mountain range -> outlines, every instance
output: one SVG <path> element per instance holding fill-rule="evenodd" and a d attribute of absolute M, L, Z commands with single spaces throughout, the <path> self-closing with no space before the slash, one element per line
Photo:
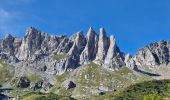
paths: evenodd
<path fill-rule="evenodd" d="M 74 34 L 70 38 L 65 35 L 51 35 L 45 32 L 42 32 L 33 27 L 28 28 L 24 37 L 22 38 L 18 38 L 9 34 L 5 36 L 5 38 L 0 40 L 0 69 L 2 73 L 7 72 L 1 76 L 1 80 L 0 84 L 4 87 L 8 87 L 18 89 L 30 88 L 34 91 L 40 91 L 44 93 L 51 91 L 56 89 L 56 85 L 62 89 L 57 92 L 57 94 L 64 94 L 63 86 L 72 97 L 88 96 L 88 94 L 84 93 L 81 94 L 80 91 L 85 91 L 94 94 L 97 93 L 101 93 L 111 91 L 117 91 L 121 86 L 119 85 L 123 84 L 122 88 L 130 85 L 124 85 L 127 81 L 131 80 L 130 83 L 134 83 L 143 81 L 148 80 L 151 78 L 156 79 L 162 79 L 169 78 L 168 69 L 168 65 L 170 61 L 170 41 L 166 41 L 162 40 L 158 42 L 152 43 L 142 48 L 133 56 L 127 54 L 120 50 L 113 35 L 112 34 L 109 38 L 106 31 L 104 28 L 100 28 L 99 33 L 95 32 L 91 26 L 88 31 L 86 36 L 84 36 L 82 30 Z M 119 75 L 115 78 L 124 77 L 123 82 L 126 78 L 128 80 L 124 83 L 119 83 L 120 80 L 111 79 L 117 75 Z M 87 83 L 95 84 L 95 86 L 87 86 L 81 87 L 83 83 Z M 115 86 L 109 86 L 109 84 L 119 84 Z M 106 86 L 103 82 L 106 80 Z M 93 83 L 92 80 L 97 80 Z M 69 89 L 75 89 L 71 90 L 71 94 Z M 126 72 L 122 74 L 122 72 Z M 99 80 L 95 79 L 98 78 Z"/>

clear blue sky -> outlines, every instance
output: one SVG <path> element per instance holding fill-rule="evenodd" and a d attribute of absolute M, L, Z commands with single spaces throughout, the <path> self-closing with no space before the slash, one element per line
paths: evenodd
<path fill-rule="evenodd" d="M 140 48 L 149 43 L 158 41 L 162 39 L 166 40 L 170 40 L 170 0 L 0 0 L 0 37 L 3 37 L 5 33 L 10 33 L 16 36 L 22 37 L 25 33 L 26 27 L 33 26 L 39 29 L 39 30 L 47 32 L 51 34 L 61 34 L 65 33 L 69 36 L 76 32 L 76 31 L 83 30 L 85 35 L 90 25 L 98 32 L 99 27 L 104 27 L 109 35 L 115 35 L 118 44 L 121 50 L 125 52 L 129 52 L 133 54 Z"/>

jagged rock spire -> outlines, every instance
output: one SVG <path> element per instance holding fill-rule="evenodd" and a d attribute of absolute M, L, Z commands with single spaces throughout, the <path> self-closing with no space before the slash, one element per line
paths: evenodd
<path fill-rule="evenodd" d="M 73 35 L 75 39 L 72 41 L 74 41 L 73 45 L 70 50 L 69 53 L 70 56 L 71 54 L 72 56 L 73 52 L 78 53 L 80 53 L 84 48 L 86 42 L 85 41 L 84 35 L 83 34 L 81 30 L 80 32 L 78 32 L 74 35 Z M 75 52 L 76 51 L 78 52 Z"/>
<path fill-rule="evenodd" d="M 118 47 L 117 46 L 116 41 L 114 36 L 110 36 L 110 45 L 108 50 L 107 55 L 105 59 L 105 67 L 109 68 L 113 70 L 117 69 L 122 66 L 126 64 L 123 62 L 123 60 L 122 55 Z"/>
<path fill-rule="evenodd" d="M 104 28 L 100 28 L 100 31 L 98 45 L 98 50 L 95 61 L 96 62 L 100 64 L 102 64 L 103 63 L 107 53 L 109 46 L 109 39 L 106 34 L 106 32 Z"/>
<path fill-rule="evenodd" d="M 85 47 L 82 53 L 81 52 L 80 61 L 81 64 L 85 64 L 92 60 L 94 60 L 96 54 L 97 48 L 95 44 L 98 44 L 95 42 L 98 42 L 94 39 L 96 38 L 96 34 L 92 27 L 90 27 L 87 33 L 87 37 L 86 38 L 87 42 Z"/>
<path fill-rule="evenodd" d="M 32 27 L 31 27 L 26 30 L 26 34 L 22 40 L 21 45 L 19 48 L 19 52 L 15 55 L 21 60 L 28 60 L 28 58 L 31 59 L 36 59 L 36 57 L 34 56 L 38 56 L 33 54 L 35 54 L 35 51 L 37 55 L 37 52 L 39 52 L 39 54 L 51 54 L 56 50 L 58 46 L 65 37 L 66 39 L 66 36 L 58 36 L 50 35 L 47 33 L 39 31 L 36 29 Z M 69 41 L 64 41 L 67 42 Z M 66 51 L 68 51 L 67 49 Z"/>
<path fill-rule="evenodd" d="M 10 63 L 11 63 L 19 69 L 24 66 L 30 65 L 26 62 L 31 62 L 31 65 L 39 69 L 45 69 L 46 73 L 53 74 L 55 73 L 60 74 L 66 71 L 72 70 L 80 66 L 80 64 L 84 65 L 92 61 L 101 66 L 112 70 L 116 70 L 125 65 L 132 69 L 136 68 L 137 66 L 141 66 L 145 65 L 154 66 L 162 64 L 168 64 L 170 61 L 170 41 L 162 41 L 155 43 L 153 43 L 139 50 L 135 57 L 130 57 L 130 55 L 126 55 L 120 51 L 118 47 L 114 36 L 110 36 L 110 40 L 107 36 L 106 32 L 104 28 L 100 28 L 99 36 L 96 34 L 92 27 L 89 28 L 86 39 L 81 31 L 74 34 L 72 38 L 68 38 L 62 35 L 63 36 L 50 35 L 44 32 L 41 32 L 34 28 L 31 27 L 27 29 L 25 37 L 23 39 L 19 39 L 10 35 L 6 36 L 6 38 L 0 40 L 0 59 L 6 59 Z M 62 59 L 60 60 L 55 60 L 53 56 L 60 55 Z M 62 58 L 62 54 L 67 55 Z"/>
<path fill-rule="evenodd" d="M 66 62 L 65 66 L 65 70 L 70 70 L 74 69 L 79 66 L 80 59 L 80 55 L 84 48 L 86 43 L 85 38 L 82 32 L 83 31 L 77 32 L 74 36 L 73 34 L 74 38 L 71 39 L 74 41 L 73 45 L 68 53 L 68 57 L 69 56 Z"/>
<path fill-rule="evenodd" d="M 38 30 L 37 29 L 33 27 L 29 27 L 26 31 L 26 36 L 29 35 L 38 33 Z"/>

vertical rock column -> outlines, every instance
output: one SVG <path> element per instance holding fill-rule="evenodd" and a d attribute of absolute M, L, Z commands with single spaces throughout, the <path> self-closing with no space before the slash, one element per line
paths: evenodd
<path fill-rule="evenodd" d="M 97 36 L 93 29 L 90 27 L 90 29 L 88 31 L 86 41 L 87 39 L 87 42 L 85 48 L 81 54 L 80 59 L 80 64 L 86 64 L 90 61 L 94 60 L 97 50 L 96 44 L 96 40 L 95 39 Z"/>
<path fill-rule="evenodd" d="M 108 38 L 104 29 L 105 28 L 100 28 L 100 32 L 98 44 L 98 50 L 95 61 L 97 64 L 102 65 L 104 62 L 104 60 L 106 56 L 109 46 L 109 38 Z"/>
<path fill-rule="evenodd" d="M 109 68 L 113 70 L 117 69 L 122 66 L 125 65 L 124 60 L 123 62 L 123 57 L 121 56 L 123 56 L 121 52 L 120 51 L 120 50 L 117 46 L 114 36 L 110 36 L 110 44 L 107 54 L 106 59 L 105 57 L 105 62 L 104 67 Z"/>

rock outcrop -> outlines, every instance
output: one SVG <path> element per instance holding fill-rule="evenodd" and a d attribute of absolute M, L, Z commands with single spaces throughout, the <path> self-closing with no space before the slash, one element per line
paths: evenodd
<path fill-rule="evenodd" d="M 128 55 L 125 55 L 125 60 L 124 61 L 127 67 L 131 68 L 129 69 L 134 69 L 136 66 L 136 62 L 135 61 L 130 54 L 126 54 Z"/>
<path fill-rule="evenodd" d="M 31 27 L 26 31 L 26 35 L 21 39 L 14 37 L 9 34 L 4 39 L 0 39 L 0 59 L 6 61 L 10 66 L 14 67 L 15 71 L 15 75 L 20 75 L 20 71 L 24 69 L 28 69 L 30 67 L 48 75 L 57 74 L 61 74 L 67 71 L 72 71 L 78 67 L 88 63 L 93 62 L 105 68 L 113 70 L 117 70 L 123 66 L 126 66 L 132 69 L 137 66 L 147 65 L 151 66 L 155 66 L 163 64 L 168 64 L 170 60 L 170 41 L 161 41 L 157 43 L 153 43 L 139 50 L 137 54 L 133 58 L 129 55 L 125 55 L 119 48 L 116 43 L 114 36 L 108 37 L 104 28 L 100 28 L 99 37 L 97 34 L 92 28 L 89 29 L 85 38 L 82 31 L 78 32 L 69 38 L 65 35 L 58 36 L 52 35 L 47 34 L 49 33 L 42 32 L 32 27 Z"/>
<path fill-rule="evenodd" d="M 110 36 L 110 44 L 107 54 L 106 59 L 105 57 L 104 67 L 114 70 L 116 70 L 121 67 L 124 66 L 125 66 L 123 54 L 117 46 L 114 36 Z"/>
<path fill-rule="evenodd" d="M 66 70 L 71 70 L 76 68 L 81 65 L 80 64 L 79 61 L 80 63 L 80 55 L 84 48 L 86 43 L 84 35 L 83 36 L 82 32 L 77 32 L 76 35 L 75 39 L 72 41 L 74 41 L 73 45 L 69 51 L 68 53 L 68 57 L 66 61 L 65 66 Z"/>
<path fill-rule="evenodd" d="M 17 86 L 19 88 L 26 88 L 30 86 L 30 80 L 26 77 L 21 77 Z"/>
<path fill-rule="evenodd" d="M 91 26 L 90 29 L 88 31 L 86 39 L 87 42 L 85 47 L 82 53 L 81 54 L 80 59 L 80 63 L 83 64 L 87 64 L 89 62 L 94 60 L 97 52 L 98 41 L 98 37 L 95 32 L 92 28 Z"/>
<path fill-rule="evenodd" d="M 7 61 L 15 67 L 16 65 L 16 72 L 18 72 L 19 74 L 20 69 L 30 67 L 32 67 L 39 71 L 44 72 L 48 74 L 61 74 L 65 72 L 66 71 L 70 71 L 82 65 L 87 64 L 94 61 L 95 63 L 100 65 L 101 66 L 106 66 L 106 68 L 114 69 L 117 68 L 124 66 L 124 61 L 123 63 L 124 58 L 122 54 L 117 46 L 114 38 L 112 36 L 109 41 L 109 39 L 104 28 L 102 28 L 101 27 L 99 37 L 97 34 L 92 28 L 89 29 L 86 37 L 85 38 L 82 32 L 83 31 L 78 32 L 71 37 L 72 38 L 67 38 L 67 36 L 63 35 L 59 36 L 49 35 L 48 33 L 42 32 L 32 27 L 30 27 L 26 32 L 26 34 L 23 39 L 21 39 L 14 37 L 10 35 L 7 35 L 5 39 L 0 40 L 0 58 Z"/>
<path fill-rule="evenodd" d="M 72 81 L 66 80 L 63 84 L 63 86 L 67 89 L 71 89 L 76 87 L 76 84 Z"/>
<path fill-rule="evenodd" d="M 105 57 L 106 57 L 109 46 L 109 39 L 106 34 L 106 32 L 104 28 L 100 28 L 100 31 L 98 45 L 98 50 L 96 56 L 95 62 L 98 64 L 102 65 L 104 63 Z"/>
<path fill-rule="evenodd" d="M 161 41 L 156 43 L 151 43 L 150 45 L 143 47 L 145 48 L 140 49 L 138 53 L 136 54 L 134 58 L 137 63 L 137 65 L 144 65 L 155 66 L 163 64 L 167 65 L 168 64 L 170 60 L 170 55 L 169 57 L 170 51 L 169 52 L 170 48 L 170 41 L 166 41 L 162 40 Z"/>

